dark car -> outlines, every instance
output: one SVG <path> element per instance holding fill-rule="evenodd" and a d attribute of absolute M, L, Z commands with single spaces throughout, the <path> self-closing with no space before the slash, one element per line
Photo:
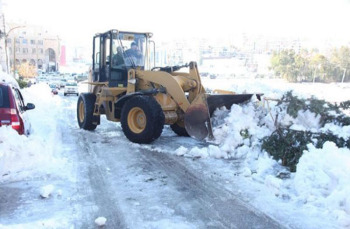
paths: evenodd
<path fill-rule="evenodd" d="M 4 83 L 0 83 L 0 126 L 6 125 L 10 126 L 14 129 L 20 134 L 30 135 L 31 129 L 31 125 L 27 116 L 26 111 L 30 110 L 35 108 L 34 104 L 30 103 L 25 105 L 22 94 L 19 89 L 8 84 Z"/>

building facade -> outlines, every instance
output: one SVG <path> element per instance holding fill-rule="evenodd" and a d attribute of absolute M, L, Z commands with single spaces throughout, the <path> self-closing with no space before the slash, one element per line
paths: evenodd
<path fill-rule="evenodd" d="M 6 44 L 8 52 L 7 56 L 8 60 L 11 70 L 18 69 L 21 64 L 25 63 L 29 63 L 29 65 L 34 66 L 39 70 L 37 71 L 49 72 L 58 71 L 59 67 L 61 51 L 60 39 L 58 35 L 50 33 L 42 27 L 38 26 L 17 24 L 15 23 L 7 23 L 7 35 L 5 39 Z"/>

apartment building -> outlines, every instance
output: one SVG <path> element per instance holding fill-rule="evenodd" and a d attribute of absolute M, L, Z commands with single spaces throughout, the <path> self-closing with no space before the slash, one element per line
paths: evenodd
<path fill-rule="evenodd" d="M 11 69 L 17 68 L 23 63 L 28 63 L 33 66 L 36 66 L 38 70 L 41 70 L 45 72 L 51 72 L 59 70 L 61 56 L 61 49 L 60 40 L 59 36 L 48 32 L 45 28 L 38 26 L 24 24 L 8 23 L 6 24 L 7 30 L 6 44 L 8 52 L 7 55 L 9 64 Z"/>

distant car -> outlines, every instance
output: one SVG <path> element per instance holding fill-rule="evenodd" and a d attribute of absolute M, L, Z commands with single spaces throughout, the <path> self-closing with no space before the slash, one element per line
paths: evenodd
<path fill-rule="evenodd" d="M 71 75 L 70 73 L 66 73 L 62 75 L 64 76 L 63 77 L 66 79 L 72 76 Z"/>
<path fill-rule="evenodd" d="M 37 78 L 37 80 L 39 83 L 42 82 L 47 82 L 47 77 L 45 76 L 41 76 Z"/>
<path fill-rule="evenodd" d="M 69 82 L 71 81 L 67 82 L 65 87 L 64 90 L 64 96 L 66 96 L 68 94 L 77 94 L 75 95 L 79 96 L 78 87 L 77 83 L 75 82 Z"/>
<path fill-rule="evenodd" d="M 201 72 L 201 77 L 206 77 L 210 74 L 207 72 L 203 72 L 202 74 Z"/>
<path fill-rule="evenodd" d="M 51 93 L 55 95 L 59 94 L 58 93 L 57 86 L 56 84 L 50 84 L 49 86 L 51 89 Z"/>
<path fill-rule="evenodd" d="M 35 109 L 35 105 L 31 103 L 25 105 L 22 94 L 19 89 L 8 84 L 4 83 L 0 83 L 0 126 L 6 125 L 10 126 L 17 131 L 20 135 L 24 134 L 29 135 L 31 131 L 31 125 L 26 113 L 27 110 Z"/>
<path fill-rule="evenodd" d="M 210 79 L 216 79 L 218 77 L 214 74 L 210 74 Z"/>
<path fill-rule="evenodd" d="M 65 79 L 61 79 L 60 82 L 60 88 L 64 88 L 67 82 L 67 80 Z"/>

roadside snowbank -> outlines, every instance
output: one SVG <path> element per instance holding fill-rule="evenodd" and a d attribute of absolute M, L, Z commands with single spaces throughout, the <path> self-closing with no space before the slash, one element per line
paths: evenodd
<path fill-rule="evenodd" d="M 0 82 L 5 82 L 9 84 L 11 84 L 17 87 L 19 87 L 18 83 L 17 82 L 13 77 L 13 76 L 10 75 L 4 72 L 0 71 Z"/>
<path fill-rule="evenodd" d="M 34 110 L 27 111 L 32 127 L 32 134 L 28 137 L 19 135 L 9 127 L 0 127 L 0 182 L 27 179 L 37 176 L 46 175 L 52 173 L 57 173 L 57 170 L 62 169 L 66 160 L 58 156 L 59 150 L 58 145 L 61 145 L 60 133 L 58 130 L 58 118 L 60 115 L 60 98 L 52 96 L 49 87 L 45 84 L 39 84 L 23 90 L 22 91 L 25 103 L 32 102 L 36 106 Z"/>

